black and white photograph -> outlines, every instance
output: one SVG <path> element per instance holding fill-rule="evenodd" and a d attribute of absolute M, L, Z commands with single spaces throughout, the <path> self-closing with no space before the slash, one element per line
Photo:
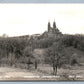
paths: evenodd
<path fill-rule="evenodd" d="M 45 4 L 41 3 L 36 4 L 20 3 L 21 4 L 16 3 L 12 4 L 6 3 L 0 3 L 0 81 L 84 81 L 84 4 L 57 4 L 56 3 L 52 4 L 47 3 Z"/>

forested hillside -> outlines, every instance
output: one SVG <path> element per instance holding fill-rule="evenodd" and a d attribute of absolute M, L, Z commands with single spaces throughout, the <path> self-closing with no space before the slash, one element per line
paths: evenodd
<path fill-rule="evenodd" d="M 64 34 L 60 36 L 51 37 L 47 37 L 47 39 L 44 35 L 36 36 L 38 37 L 31 36 L 15 37 L 11 37 L 3 38 L 5 37 L 0 37 L 0 66 L 6 66 L 4 65 L 17 67 L 30 69 L 32 67 L 30 66 L 31 64 L 33 68 L 34 66 L 36 70 L 38 68 L 38 64 L 47 64 L 53 67 L 54 74 L 58 73 L 56 72 L 57 68 L 64 67 L 62 66 L 67 65 L 74 66 L 76 63 L 79 67 L 83 62 L 84 56 L 83 58 L 84 52 L 84 35 L 76 34 L 78 35 L 72 35 Z M 26 65 L 26 66 L 23 65 L 27 64 Z"/>

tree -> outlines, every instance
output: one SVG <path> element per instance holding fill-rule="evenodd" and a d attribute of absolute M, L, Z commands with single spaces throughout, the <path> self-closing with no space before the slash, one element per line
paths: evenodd
<path fill-rule="evenodd" d="M 35 58 L 35 69 L 37 69 L 37 60 Z"/>
<path fill-rule="evenodd" d="M 52 65 L 53 69 L 53 74 L 56 75 L 57 73 L 57 68 L 62 66 L 62 64 L 64 64 L 66 60 L 66 58 L 64 54 L 64 46 L 59 42 L 56 43 L 56 41 L 51 47 L 47 49 L 46 54 L 47 54 L 46 61 L 47 59 L 49 64 L 50 63 Z"/>
<path fill-rule="evenodd" d="M 24 62 L 28 64 L 28 69 L 30 69 L 30 64 L 33 64 L 32 59 L 33 61 L 33 57 L 34 59 L 32 52 L 33 54 L 33 50 L 32 47 L 28 46 L 24 49 L 24 55 L 27 59 L 27 62 Z"/>

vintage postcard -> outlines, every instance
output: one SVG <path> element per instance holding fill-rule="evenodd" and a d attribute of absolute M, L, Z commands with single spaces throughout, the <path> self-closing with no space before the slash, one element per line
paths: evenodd
<path fill-rule="evenodd" d="M 10 3 L 3 3 L 5 4 L 0 3 L 0 52 L 0 81 L 49 81 L 83 81 L 84 79 L 84 5 L 82 4 L 56 4 L 48 4 L 50 3 L 43 4 L 31 3 L 33 4 L 23 3 L 14 3 L 8 4 Z"/>

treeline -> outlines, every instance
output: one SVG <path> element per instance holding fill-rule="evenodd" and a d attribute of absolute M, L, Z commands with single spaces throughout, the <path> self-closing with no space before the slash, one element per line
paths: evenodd
<path fill-rule="evenodd" d="M 81 65 L 79 62 L 80 56 L 78 57 L 77 53 L 76 55 L 77 51 L 73 53 L 69 53 L 73 51 L 72 50 L 70 51 L 66 50 L 71 47 L 73 48 L 71 49 L 75 49 L 78 50 L 79 48 L 80 51 L 84 51 L 84 35 L 69 35 L 65 34 L 67 35 L 64 34 L 64 35 L 59 38 L 60 37 L 56 37 L 56 39 L 54 39 L 53 44 L 47 48 L 45 58 L 45 62 L 49 64 L 53 67 L 53 74 L 56 75 L 57 73 L 57 68 L 60 68 L 64 66 L 65 65 L 71 65 L 72 66 L 76 64 L 79 66 Z M 69 66 L 66 68 L 71 68 Z"/>
<path fill-rule="evenodd" d="M 26 37 L 6 37 L 8 38 L 1 37 L 0 40 L 0 64 L 3 65 L 1 64 L 6 64 L 10 66 L 14 66 L 12 65 L 16 66 L 19 62 L 20 63 L 26 64 L 24 63 L 28 64 L 32 64 L 31 61 L 32 60 L 34 60 L 36 64 L 35 58 L 36 59 L 34 55 L 33 54 L 34 49 L 41 48 L 47 48 L 52 45 L 55 40 L 52 38 L 53 39 L 47 38 L 35 37 L 31 36 L 30 37 L 26 38 L 28 37 L 24 38 Z"/>
<path fill-rule="evenodd" d="M 27 38 L 27 37 L 25 38 L 24 36 L 23 38 L 17 37 L 9 37 L 5 38 L 1 37 L 0 40 L 0 64 L 6 64 L 10 66 L 17 66 L 18 63 L 23 64 L 28 64 L 28 68 L 30 67 L 29 64 L 35 64 L 35 68 L 37 68 L 37 58 L 33 53 L 34 49 L 43 49 L 45 48 L 46 49 L 45 60 L 43 60 L 52 65 L 53 65 L 53 69 L 55 70 L 55 66 L 57 69 L 57 65 L 61 66 L 64 63 L 68 63 L 66 62 L 70 59 L 68 57 L 64 57 L 67 56 L 64 54 L 66 54 L 64 50 L 67 47 L 71 47 L 71 46 L 77 49 L 81 49 L 79 50 L 84 51 L 84 35 L 73 35 L 63 34 L 65 35 L 55 37 L 51 38 L 53 37 L 47 37 L 46 39 L 45 35 L 43 38 L 43 36 L 35 37 L 32 36 Z"/>
<path fill-rule="evenodd" d="M 84 51 L 84 35 L 80 34 L 75 34 L 77 35 L 64 35 L 61 40 L 62 40 L 63 45 L 65 45 L 67 47 L 73 46 L 73 47 L 81 50 Z"/>

